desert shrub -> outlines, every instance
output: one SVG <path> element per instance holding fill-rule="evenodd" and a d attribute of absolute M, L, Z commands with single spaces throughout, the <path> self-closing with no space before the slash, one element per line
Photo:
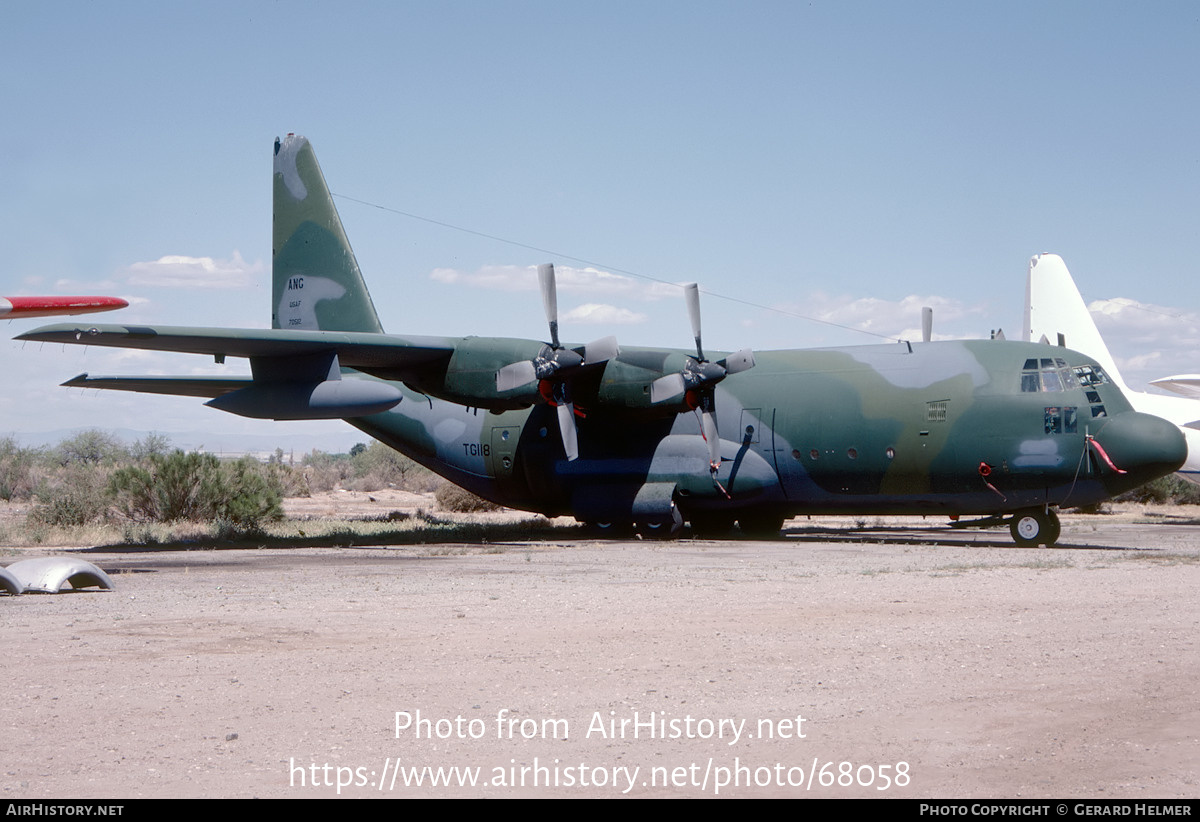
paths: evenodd
<path fill-rule="evenodd" d="M 83 525 L 104 519 L 108 511 L 108 502 L 105 492 L 105 475 L 95 467 L 77 464 L 66 467 L 55 477 L 42 483 L 36 492 L 37 502 L 28 514 L 29 523 L 59 526 L 70 526 Z"/>
<path fill-rule="evenodd" d="M 435 491 L 435 498 L 439 506 L 443 511 L 459 513 L 474 513 L 501 510 L 502 507 L 483 499 L 464 489 L 446 481 Z"/>
<path fill-rule="evenodd" d="M 36 449 L 21 448 L 12 437 L 0 439 L 0 500 L 30 499 L 37 484 L 35 468 L 39 453 Z"/>
<path fill-rule="evenodd" d="M 440 480 L 428 469 L 383 443 L 376 441 L 363 448 L 351 451 L 350 460 L 354 470 L 353 490 L 366 491 L 389 488 L 413 491 L 431 490 Z"/>
<path fill-rule="evenodd" d="M 94 465 L 115 463 L 129 458 L 129 452 L 121 441 L 114 434 L 94 429 L 81 432 L 73 437 L 59 443 L 53 451 L 55 459 L 59 465 L 64 466 L 75 464 Z"/>
<path fill-rule="evenodd" d="M 262 522 L 283 520 L 283 486 L 280 476 L 282 466 L 263 466 L 251 458 L 243 457 L 235 462 L 222 464 L 221 470 L 224 494 L 217 511 L 217 518 L 243 528 L 257 528 Z"/>
<path fill-rule="evenodd" d="M 302 465 L 302 473 L 307 490 L 311 493 L 320 493 L 344 487 L 354 474 L 354 468 L 349 456 L 345 454 L 331 454 L 318 450 L 314 450 L 303 458 Z"/>
<path fill-rule="evenodd" d="M 170 438 L 152 431 L 145 437 L 134 442 L 128 449 L 128 454 L 131 459 L 137 462 L 145 460 L 152 456 L 164 456 L 172 451 Z"/>
<path fill-rule="evenodd" d="M 1115 498 L 1119 502 L 1132 502 L 1144 504 L 1200 504 L 1200 487 L 1176 475 L 1161 477 Z"/>
<path fill-rule="evenodd" d="M 277 473 L 247 457 L 223 465 L 214 455 L 176 450 L 166 455 L 152 455 L 140 465 L 122 467 L 114 471 L 108 485 L 108 494 L 118 512 L 133 521 L 222 520 L 241 526 L 256 527 L 260 522 L 282 519 L 282 485 Z"/>
<path fill-rule="evenodd" d="M 368 491 L 389 488 L 418 492 L 433 490 L 441 480 L 431 471 L 377 440 L 369 445 L 359 443 L 352 447 L 349 454 L 331 454 L 315 450 L 304 458 L 302 473 L 309 492 L 316 493 L 337 489 Z"/>

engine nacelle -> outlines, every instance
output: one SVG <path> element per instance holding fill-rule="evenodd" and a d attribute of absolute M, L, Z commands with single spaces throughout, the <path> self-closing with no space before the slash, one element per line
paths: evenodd
<path fill-rule="evenodd" d="M 212 399 L 205 404 L 223 411 L 250 418 L 282 420 L 337 419 L 367 416 L 389 410 L 401 401 L 403 393 L 395 386 L 384 382 L 356 379 L 338 379 L 313 382 L 274 382 L 258 383 Z"/>

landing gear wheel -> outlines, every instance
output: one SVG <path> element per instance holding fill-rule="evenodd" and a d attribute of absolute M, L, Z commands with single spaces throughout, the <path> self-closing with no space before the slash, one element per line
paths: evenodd
<path fill-rule="evenodd" d="M 635 530 L 643 539 L 656 540 L 668 540 L 674 538 L 677 530 L 675 523 L 668 521 L 657 520 L 655 521 L 644 521 L 635 523 Z"/>
<path fill-rule="evenodd" d="M 1010 522 L 1010 532 L 1017 545 L 1021 547 L 1033 547 L 1041 543 L 1050 548 L 1055 544 L 1061 532 L 1061 525 L 1056 511 L 1041 509 L 1029 509 L 1015 514 Z"/>

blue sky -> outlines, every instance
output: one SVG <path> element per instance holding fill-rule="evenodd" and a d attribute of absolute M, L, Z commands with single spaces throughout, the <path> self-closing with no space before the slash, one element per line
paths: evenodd
<path fill-rule="evenodd" d="M 768 348 L 871 343 L 879 338 L 797 318 L 799 313 L 889 336 L 918 334 L 920 305 L 934 305 L 937 336 L 982 337 L 995 327 L 1019 331 L 1027 259 L 1039 250 L 1062 254 L 1088 301 L 1125 297 L 1138 305 L 1105 315 L 1102 328 L 1130 383 L 1195 370 L 1200 332 L 1200 144 L 1195 79 L 1200 76 L 1200 9 L 1192 3 L 707 3 L 703 2 L 6 3 L 0 15 L 0 101 L 5 111 L 0 294 L 103 293 L 130 298 L 131 308 L 95 321 L 232 326 L 269 324 L 271 144 L 290 130 L 312 140 L 387 330 L 419 334 L 546 335 L 532 268 L 547 260 L 560 266 L 564 338 L 585 341 L 614 332 L 625 344 L 689 345 L 683 303 L 650 280 L 701 282 L 708 348 Z M 0 433 L 92 426 L 251 431 L 352 431 L 341 423 L 256 423 L 206 409 L 194 400 L 60 389 L 56 384 L 77 373 L 223 373 L 201 358 L 4 343 L 7 395 L 0 400 Z M 396 214 L 396 210 L 505 239 L 506 243 Z M 615 278 L 574 272 L 584 259 Z M 42 322 L 6 322 L 8 338 Z M 785 310 L 787 314 L 722 300 L 717 294 Z"/>

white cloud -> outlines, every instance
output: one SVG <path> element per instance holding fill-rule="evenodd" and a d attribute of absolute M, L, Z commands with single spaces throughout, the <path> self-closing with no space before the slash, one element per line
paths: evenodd
<path fill-rule="evenodd" d="M 120 288 L 120 284 L 110 279 L 101 281 L 83 281 L 64 278 L 55 281 L 53 287 L 55 292 L 60 293 L 83 294 L 110 294 Z"/>
<path fill-rule="evenodd" d="M 624 308 L 606 304 L 588 303 L 568 311 L 561 319 L 565 323 L 619 325 L 628 325 L 644 323 L 648 319 L 647 315 Z"/>
<path fill-rule="evenodd" d="M 1149 380 L 1173 374 L 1200 371 L 1200 313 L 1144 303 L 1127 298 L 1093 301 L 1088 307 L 1100 333 L 1130 386 L 1141 389 Z"/>
<path fill-rule="evenodd" d="M 555 266 L 556 290 L 561 293 L 610 297 L 621 296 L 636 300 L 654 300 L 666 297 L 678 297 L 680 293 L 679 285 L 643 280 L 590 267 Z M 537 266 L 488 265 L 471 273 L 449 268 L 436 268 L 430 274 L 430 279 L 440 283 L 508 291 L 538 291 Z"/>
<path fill-rule="evenodd" d="M 209 257 L 193 257 L 181 255 L 167 255 L 153 261 L 133 263 L 121 273 L 126 283 L 132 285 L 198 289 L 229 289 L 251 287 L 256 279 L 266 272 L 266 267 L 260 260 L 249 265 L 235 249 L 230 259 L 219 260 Z"/>
<path fill-rule="evenodd" d="M 536 268 L 511 265 L 492 265 L 483 267 L 474 272 L 464 272 L 449 268 L 437 268 L 431 272 L 430 279 L 440 283 L 508 291 L 516 291 L 537 290 Z"/>
<path fill-rule="evenodd" d="M 969 305 L 959 300 L 938 296 L 909 295 L 899 300 L 886 300 L 872 297 L 855 299 L 847 296 L 832 296 L 817 292 L 805 303 L 793 303 L 780 307 L 786 311 L 843 327 L 857 329 L 888 338 L 920 340 L 922 309 L 927 306 L 933 308 L 934 339 L 983 338 L 992 330 L 986 326 L 986 311 L 981 305 Z"/>

